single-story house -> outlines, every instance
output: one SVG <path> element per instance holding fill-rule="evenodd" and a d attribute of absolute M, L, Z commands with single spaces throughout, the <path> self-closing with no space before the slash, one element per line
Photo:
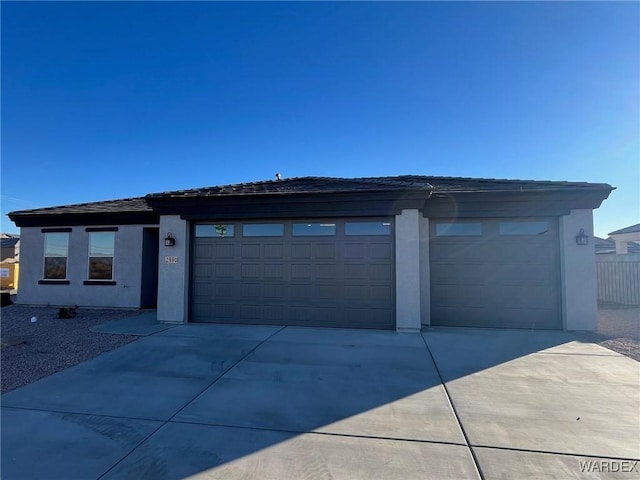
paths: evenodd
<path fill-rule="evenodd" d="M 630 247 L 635 251 L 637 248 L 637 243 L 640 243 L 640 224 L 630 226 L 609 233 L 609 239 L 615 242 L 615 254 L 624 254 L 631 253 L 628 248 Z"/>
<path fill-rule="evenodd" d="M 573 182 L 459 178 L 409 175 L 371 178 L 335 178 L 305 177 L 148 194 L 142 197 L 12 212 L 8 215 L 21 229 L 22 256 L 20 304 L 140 308 L 157 307 L 158 320 L 166 322 L 207 322 L 417 330 L 427 325 L 573 330 L 596 329 L 596 280 L 592 213 L 614 189 L 608 184 Z"/>
<path fill-rule="evenodd" d="M 616 254 L 616 242 L 610 238 L 604 239 L 596 236 L 594 237 L 595 245 L 595 251 L 596 255 Z M 625 242 L 627 247 L 627 253 L 640 253 L 640 243 L 631 241 L 629 242 Z"/>

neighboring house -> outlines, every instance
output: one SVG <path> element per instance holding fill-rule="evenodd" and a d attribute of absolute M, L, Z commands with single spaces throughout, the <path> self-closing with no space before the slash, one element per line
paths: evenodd
<path fill-rule="evenodd" d="M 408 176 L 351 179 L 307 177 L 150 194 L 144 197 L 14 212 L 8 215 L 21 228 L 22 266 L 19 304 L 68 305 L 139 308 L 156 306 L 160 322 L 207 322 L 395 329 L 399 331 L 418 331 L 423 325 L 585 330 L 596 328 L 596 284 L 592 213 L 613 190 L 610 184 Z"/>
<path fill-rule="evenodd" d="M 608 239 L 597 239 L 596 247 L 597 259 L 598 302 L 606 304 L 610 303 L 622 305 L 640 306 L 640 224 L 638 224 L 611 232 Z"/>
<path fill-rule="evenodd" d="M 20 244 L 20 240 L 19 236 L 10 234 L 0 234 L 0 261 L 4 261 L 8 259 L 12 259 L 15 261 L 19 261 Z"/>
<path fill-rule="evenodd" d="M 18 288 L 19 265 L 20 240 L 18 235 L 0 233 L 0 288 L 5 289 L 14 290 Z"/>
<path fill-rule="evenodd" d="M 599 237 L 594 237 L 595 241 L 595 247 L 596 255 L 612 254 L 616 254 L 616 241 L 609 239 L 603 239 Z M 627 242 L 627 253 L 640 253 L 640 244 L 636 242 Z"/>
<path fill-rule="evenodd" d="M 620 254 L 625 254 L 629 253 L 629 243 L 640 243 L 640 223 L 632 226 L 620 229 L 609 233 L 609 238 L 615 242 L 615 253 Z M 635 249 L 635 245 L 631 247 Z"/>

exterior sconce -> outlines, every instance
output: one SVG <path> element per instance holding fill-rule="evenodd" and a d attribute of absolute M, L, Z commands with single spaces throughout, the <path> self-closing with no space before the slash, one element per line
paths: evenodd
<path fill-rule="evenodd" d="M 579 245 L 588 245 L 588 236 L 584 233 L 584 229 L 580 229 L 579 233 L 576 237 L 576 244 Z"/>
<path fill-rule="evenodd" d="M 167 235 L 164 240 L 164 245 L 167 247 L 171 247 L 175 246 L 175 240 L 172 235 L 171 232 L 168 232 Z"/>

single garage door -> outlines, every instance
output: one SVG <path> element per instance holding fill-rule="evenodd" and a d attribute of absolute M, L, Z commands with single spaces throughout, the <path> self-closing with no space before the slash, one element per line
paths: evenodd
<path fill-rule="evenodd" d="M 561 315 L 558 226 L 556 218 L 521 219 L 458 219 L 450 221 L 432 219 L 430 227 L 431 324 L 447 326 L 496 327 L 546 329 L 562 329 Z"/>
<path fill-rule="evenodd" d="M 328 219 L 319 221 L 211 222 L 195 224 L 193 232 L 192 278 L 190 320 L 196 322 L 315 326 L 390 329 L 395 328 L 395 298 L 393 224 L 391 219 Z"/>

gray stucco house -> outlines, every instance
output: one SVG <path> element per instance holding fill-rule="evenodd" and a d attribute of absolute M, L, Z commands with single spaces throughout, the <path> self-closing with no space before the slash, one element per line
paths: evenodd
<path fill-rule="evenodd" d="M 11 212 L 9 216 L 21 229 L 21 282 L 18 304 L 137 308 L 156 307 L 160 321 L 297 325 L 389 329 L 414 332 L 425 325 L 587 330 L 596 328 L 596 284 L 592 213 L 614 189 L 608 184 L 544 181 L 481 179 L 405 175 L 373 178 L 331 178 L 305 177 L 150 194 L 143 197 Z"/>

